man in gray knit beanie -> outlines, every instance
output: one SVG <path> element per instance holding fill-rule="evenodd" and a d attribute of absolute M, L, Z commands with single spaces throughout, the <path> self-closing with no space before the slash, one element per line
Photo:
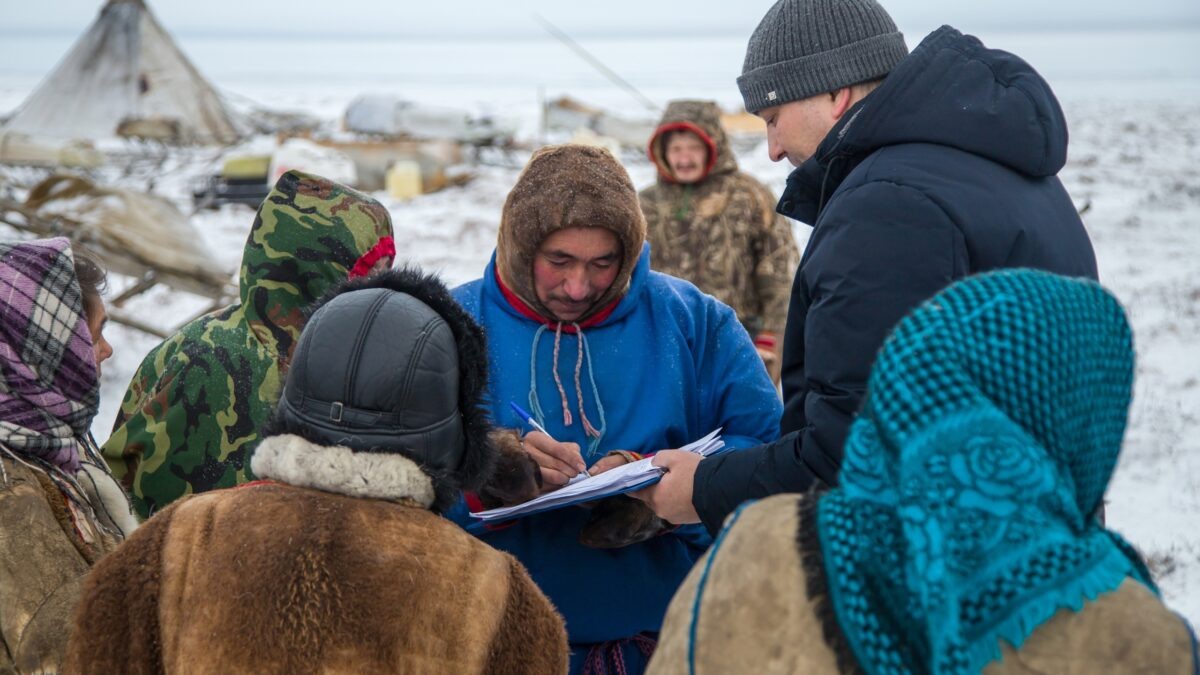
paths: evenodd
<path fill-rule="evenodd" d="M 830 92 L 852 85 L 878 80 L 887 75 L 908 53 L 903 37 L 886 11 L 875 0 L 825 0 L 785 1 L 777 3 L 770 9 L 750 38 L 741 75 L 737 81 L 742 93 L 746 110 L 753 113 L 768 108 Z"/>
<path fill-rule="evenodd" d="M 928 36 L 909 54 L 893 20 L 875 0 L 779 0 L 766 14 L 750 38 L 738 84 L 747 110 L 765 119 L 771 160 L 788 160 L 795 166 L 777 208 L 781 214 L 814 226 L 792 287 L 783 347 L 782 383 L 785 405 L 778 442 L 703 460 L 670 450 L 657 453 L 653 463 L 668 470 L 662 482 L 636 494 L 672 524 L 703 521 L 713 532 L 742 500 L 836 484 L 849 428 L 865 395 L 867 374 L 885 337 L 904 314 L 957 279 L 1002 267 L 1032 267 L 1070 276 L 1096 278 L 1096 265 L 1088 234 L 1056 174 L 1066 161 L 1067 132 L 1062 110 L 1046 82 L 1024 61 L 945 25 Z"/>
<path fill-rule="evenodd" d="M 770 9 L 750 38 L 741 75 L 737 80 L 747 111 L 760 115 L 768 124 L 769 155 L 774 162 L 786 158 L 796 167 L 810 157 L 826 134 L 844 113 L 866 96 L 908 53 L 903 37 L 888 14 L 875 0 L 780 0 Z"/>

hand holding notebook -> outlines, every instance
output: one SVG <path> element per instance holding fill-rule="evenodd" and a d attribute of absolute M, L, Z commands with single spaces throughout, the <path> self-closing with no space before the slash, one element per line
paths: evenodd
<path fill-rule="evenodd" d="M 545 494 L 522 504 L 473 513 L 470 515 L 485 522 L 511 519 L 595 500 L 640 489 L 659 481 L 664 471 L 652 464 L 652 458 L 647 457 L 612 469 L 597 475 L 578 478 L 560 489 Z M 678 449 L 708 456 L 724 449 L 724 443 L 719 436 L 721 429 L 717 429 L 702 438 Z"/>

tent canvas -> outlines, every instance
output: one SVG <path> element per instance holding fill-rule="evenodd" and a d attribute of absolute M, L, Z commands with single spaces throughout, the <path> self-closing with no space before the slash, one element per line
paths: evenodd
<path fill-rule="evenodd" d="M 240 135 L 230 112 L 215 91 L 175 44 L 142 0 L 109 0 L 96 20 L 61 61 L 7 122 L 5 130 L 46 137 L 95 139 L 116 137 L 121 122 L 155 119 L 174 131 L 173 142 L 230 143 Z"/>

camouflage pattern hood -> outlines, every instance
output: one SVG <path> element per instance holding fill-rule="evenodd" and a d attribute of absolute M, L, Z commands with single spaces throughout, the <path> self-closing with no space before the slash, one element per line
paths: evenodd
<path fill-rule="evenodd" d="M 775 213 L 776 199 L 768 188 L 740 170 L 720 121 L 720 110 L 714 102 L 686 100 L 671 102 L 649 143 L 648 153 L 658 172 L 657 182 L 638 193 L 647 224 L 647 238 L 651 245 L 652 268 L 688 280 L 732 308 L 753 338 L 765 332 L 782 335 L 789 302 L 792 278 L 799 261 L 799 252 L 787 220 Z M 699 182 L 683 184 L 677 183 L 665 158 L 665 139 L 670 132 L 682 130 L 697 134 L 709 146 L 709 170 Z"/>
<path fill-rule="evenodd" d="M 131 492 L 139 514 L 145 518 L 184 495 L 237 485 L 252 478 L 249 461 L 261 427 L 277 401 L 287 362 L 306 320 L 305 309 L 360 265 L 391 245 L 392 228 L 387 209 L 366 195 L 319 177 L 292 171 L 281 177 L 258 211 L 244 250 L 240 274 L 240 302 L 186 324 L 147 355 L 131 381 L 103 455 Z"/>
<path fill-rule="evenodd" d="M 714 101 L 679 100 L 669 103 L 648 145 L 648 156 L 657 169 L 658 183 L 672 185 L 677 184 L 666 161 L 664 136 L 673 131 L 689 131 L 696 134 L 708 146 L 710 155 L 709 167 L 701 181 L 716 175 L 732 173 L 738 170 L 736 159 L 720 121 L 720 110 Z"/>

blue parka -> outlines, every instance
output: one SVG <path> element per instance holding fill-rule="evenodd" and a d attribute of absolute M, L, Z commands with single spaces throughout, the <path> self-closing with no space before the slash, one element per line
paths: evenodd
<path fill-rule="evenodd" d="M 776 493 L 804 491 L 815 483 L 835 485 L 850 423 L 865 393 L 868 372 L 885 337 L 904 314 L 958 278 L 999 268 L 1032 267 L 1070 276 L 1097 278 L 1093 246 L 1071 200 L 1056 175 L 1066 161 L 1067 131 L 1063 113 L 1048 84 L 1027 63 L 1010 53 L 985 48 L 977 39 L 945 25 L 930 35 L 830 131 L 812 158 L 793 171 L 777 208 L 781 214 L 814 226 L 793 285 L 783 353 L 784 414 L 780 440 L 770 445 L 701 463 L 695 478 L 693 504 L 712 532 L 741 501 Z"/>
<path fill-rule="evenodd" d="M 494 255 L 482 278 L 454 289 L 453 295 L 485 328 L 491 365 L 490 409 L 497 426 L 528 430 L 510 408 L 510 401 L 529 409 L 531 367 L 536 370 L 536 392 L 543 414 L 539 420 L 555 440 L 579 443 L 589 466 L 609 451 L 619 449 L 649 453 L 686 444 L 721 426 L 726 445 L 741 449 L 776 439 L 782 405 L 750 338 L 732 310 L 685 281 L 649 270 L 649 245 L 644 246 L 625 294 L 607 318 L 581 330 L 587 345 L 581 375 L 585 414 L 594 426 L 604 430 L 599 442 L 590 448 L 577 412 L 575 374 L 580 338 L 563 332 L 557 366 L 575 417 L 572 426 L 565 426 L 553 373 L 555 330 L 549 327 L 538 336 L 536 358 L 530 358 L 541 323 L 526 316 L 508 302 L 497 282 Z M 590 513 L 583 507 L 570 507 L 520 519 L 492 530 L 479 527 L 462 501 L 447 514 L 488 543 L 517 557 L 565 618 L 571 643 L 577 645 L 626 638 L 645 631 L 657 632 L 669 601 L 689 569 L 711 541 L 701 526 L 683 527 L 640 544 L 607 551 L 579 545 L 578 536 Z"/>

